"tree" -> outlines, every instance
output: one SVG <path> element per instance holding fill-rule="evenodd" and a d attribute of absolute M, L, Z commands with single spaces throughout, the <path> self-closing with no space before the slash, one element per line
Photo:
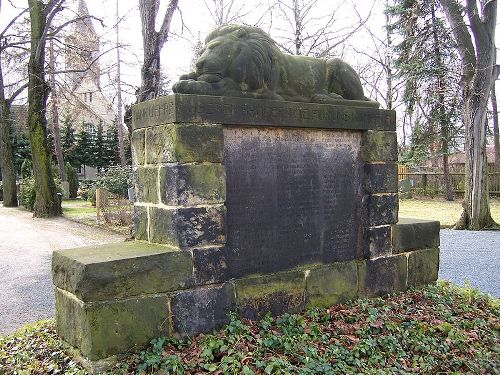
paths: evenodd
<path fill-rule="evenodd" d="M 396 19 L 391 28 L 397 31 L 402 37 L 402 42 L 394 48 L 397 55 L 396 64 L 398 76 L 405 82 L 405 87 L 403 100 L 410 116 L 417 113 L 423 118 L 417 120 L 418 126 L 413 133 L 410 156 L 424 155 L 428 158 L 438 155 L 442 155 L 444 176 L 444 190 L 448 200 L 454 200 L 449 172 L 448 155 L 452 138 L 451 125 L 457 116 L 458 68 L 455 62 L 459 58 L 456 52 L 456 45 L 451 37 L 443 19 L 436 15 L 437 0 L 429 0 L 425 2 L 414 0 L 397 0 L 388 10 Z M 421 154 L 414 152 L 418 148 L 425 152 Z"/>
<path fill-rule="evenodd" d="M 442 6 L 452 30 L 462 61 L 462 74 L 463 118 L 466 134 L 465 153 L 466 157 L 465 172 L 465 188 L 463 210 L 460 220 L 456 223 L 456 228 L 478 230 L 491 227 L 495 225 L 490 213 L 488 183 L 486 151 L 486 119 L 488 98 L 494 81 L 495 43 L 495 32 L 497 12 L 497 0 L 481 0 L 479 8 L 476 0 L 466 0 L 465 11 L 469 26 L 462 15 L 462 6 L 455 0 L 439 0 Z"/>
<path fill-rule="evenodd" d="M 85 165 L 91 166 L 95 166 L 96 159 L 93 148 L 95 143 L 93 138 L 86 129 L 82 128 L 76 135 L 76 140 L 75 155 L 78 161 L 78 166 Z"/>
<path fill-rule="evenodd" d="M 61 133 L 61 147 L 65 162 L 69 162 L 73 166 L 79 166 L 79 162 L 76 153 L 76 140 L 74 130 L 74 125 L 69 117 L 63 117 L 63 125 Z"/>
<path fill-rule="evenodd" d="M 120 24 L 119 19 L 119 4 L 118 0 L 116 2 L 116 18 L 117 22 L 116 27 L 116 42 L 117 64 L 117 110 L 118 108 L 117 114 L 118 142 L 120 161 L 121 165 L 124 166 L 126 165 L 126 161 L 124 147 L 124 143 L 123 114 L 122 107 L 123 105 L 121 91 L 121 68 L 120 45 L 119 28 Z M 101 140 L 102 138 L 102 125 L 100 126 L 101 132 Z"/>
<path fill-rule="evenodd" d="M 160 52 L 169 35 L 170 25 L 179 0 L 170 0 L 159 31 L 156 31 L 155 26 L 157 16 L 159 8 L 159 0 L 139 0 L 139 7 L 141 19 L 144 55 L 143 64 L 141 71 L 141 85 L 137 97 L 137 102 L 140 102 L 157 97 L 160 83 Z"/>
<path fill-rule="evenodd" d="M 18 60 L 13 56 L 6 56 L 9 49 L 20 49 L 23 55 L 25 55 L 25 49 L 24 45 L 26 42 L 20 39 L 8 40 L 12 39 L 12 35 L 7 35 L 10 29 L 18 19 L 26 13 L 26 10 L 21 10 L 7 25 L 0 33 L 0 167 L 2 175 L 3 189 L 3 207 L 18 207 L 16 180 L 16 174 L 14 150 L 11 137 L 12 121 L 11 105 L 15 99 L 26 87 L 26 83 L 24 83 L 22 78 L 15 83 L 17 87 L 9 96 L 6 92 L 6 82 L 5 84 L 2 65 L 5 60 L 12 60 L 14 65 Z"/>
<path fill-rule="evenodd" d="M 63 0 L 52 0 L 45 4 L 40 0 L 28 0 L 29 8 L 31 32 L 31 47 L 28 68 L 29 79 L 28 84 L 28 125 L 30 144 L 32 153 L 33 171 L 36 184 L 36 197 L 33 209 L 35 217 L 48 217 L 62 215 L 61 204 L 58 198 L 54 179 L 51 168 L 51 153 L 48 147 L 46 138 L 47 132 L 46 105 L 49 89 L 48 85 L 45 79 L 45 46 L 49 26 L 54 17 L 62 8 Z"/>
<path fill-rule="evenodd" d="M 284 28 L 277 27 L 277 42 L 278 46 L 289 54 L 311 56 L 326 58 L 330 56 L 335 49 L 340 46 L 358 31 L 359 31 L 368 20 L 369 16 L 361 17 L 357 11 L 355 4 L 351 2 L 352 8 L 357 17 L 357 22 L 353 22 L 351 26 L 343 26 L 337 27 L 340 18 L 338 11 L 345 6 L 345 2 L 341 2 L 341 4 L 336 6 L 330 2 L 327 8 L 319 6 L 319 0 L 276 0 L 277 7 L 279 15 L 284 21 Z"/>

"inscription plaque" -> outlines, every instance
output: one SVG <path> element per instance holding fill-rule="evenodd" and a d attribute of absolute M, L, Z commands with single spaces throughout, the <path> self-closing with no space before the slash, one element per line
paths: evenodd
<path fill-rule="evenodd" d="M 205 122 L 229 125 L 241 125 L 290 127 L 360 130 L 376 129 L 381 130 L 395 130 L 395 111 L 381 110 L 373 106 L 373 102 L 350 100 L 339 100 L 336 105 L 328 104 L 308 103 L 244 98 L 197 95 L 176 94 L 133 105 L 132 113 L 132 128 L 136 129 L 169 123 L 201 123 Z"/>
<path fill-rule="evenodd" d="M 350 260 L 362 257 L 359 244 L 361 229 L 360 212 L 361 208 L 362 164 L 360 155 L 361 145 L 361 132 L 338 131 L 328 130 L 227 127 L 224 131 L 224 163 L 226 167 L 227 249 L 228 262 L 232 278 L 255 272 L 271 272 L 310 262 L 326 262 Z"/>

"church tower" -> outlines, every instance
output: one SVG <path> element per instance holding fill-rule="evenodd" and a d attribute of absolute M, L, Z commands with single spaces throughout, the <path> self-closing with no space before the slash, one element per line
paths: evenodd
<path fill-rule="evenodd" d="M 80 70 L 76 72 L 69 73 L 67 78 L 72 89 L 80 85 L 81 81 L 85 78 L 93 80 L 98 88 L 100 85 L 100 70 L 98 57 L 99 55 L 100 41 L 92 22 L 85 0 L 79 0 L 77 12 L 78 19 L 74 24 L 71 32 L 66 39 L 66 47 L 65 60 L 66 70 Z"/>

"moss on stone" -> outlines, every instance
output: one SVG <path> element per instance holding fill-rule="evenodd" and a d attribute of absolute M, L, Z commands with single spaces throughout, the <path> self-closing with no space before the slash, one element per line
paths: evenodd
<path fill-rule="evenodd" d="M 439 248 L 432 248 L 430 249 L 425 249 L 411 252 L 408 256 L 408 287 L 419 287 L 436 281 L 438 277 L 439 265 Z"/>
<path fill-rule="evenodd" d="M 193 284 L 193 261 L 190 253 L 170 247 L 137 242 L 122 243 L 59 251 L 54 253 L 52 271 L 54 284 L 58 287 L 72 293 L 84 302 L 123 298 L 146 294 L 162 293 L 185 288 Z"/>
<path fill-rule="evenodd" d="M 172 165 L 160 167 L 160 194 L 163 203 L 169 205 L 178 205 L 189 206 L 201 204 L 213 204 L 225 202 L 226 188 L 226 179 L 224 166 L 220 164 L 211 164 L 206 163 L 202 164 Z"/>
<path fill-rule="evenodd" d="M 363 133 L 363 158 L 365 162 L 386 161 L 397 161 L 397 139 L 396 132 L 388 131 L 378 131 L 370 130 Z"/>
<path fill-rule="evenodd" d="M 221 125 L 197 124 L 183 124 L 176 127 L 174 148 L 175 152 L 175 160 L 181 163 L 200 162 L 206 162 L 221 163 L 223 158 L 223 130 Z"/>
<path fill-rule="evenodd" d="M 342 303 L 348 300 L 356 298 L 358 291 L 358 271 L 356 262 L 352 261 L 350 262 L 345 262 L 319 266 L 310 270 L 306 281 L 306 286 L 307 302 L 308 306 L 314 306 L 327 307 L 338 303 Z"/>
<path fill-rule="evenodd" d="M 136 185 L 136 196 L 138 202 L 147 203 L 151 203 L 155 204 L 158 203 L 158 167 L 138 167 L 136 171 L 137 182 Z"/>
<path fill-rule="evenodd" d="M 132 132 L 132 149 L 133 165 L 143 165 L 145 161 L 145 135 L 146 129 L 137 129 Z"/>
<path fill-rule="evenodd" d="M 149 240 L 148 221 L 148 207 L 142 206 L 134 205 L 133 220 L 133 231 L 134 237 L 138 240 L 145 240 L 145 241 Z"/>
<path fill-rule="evenodd" d="M 145 138 L 145 158 L 146 164 L 151 164 L 156 165 L 162 163 L 170 162 L 175 160 L 174 155 L 175 131 L 175 125 L 158 125 L 146 129 Z"/>
<path fill-rule="evenodd" d="M 253 275 L 246 278 L 235 280 L 236 295 L 238 311 L 244 316 L 251 319 L 256 319 L 271 311 L 272 315 L 278 315 L 285 312 L 297 312 L 304 308 L 305 290 L 305 276 L 303 271 L 297 270 L 293 270 L 274 274 L 260 275 Z"/>
<path fill-rule="evenodd" d="M 101 359 L 116 354 L 139 349 L 145 346 L 154 338 L 169 335 L 168 324 L 165 323 L 168 317 L 168 296 L 155 295 L 118 301 L 112 301 L 84 306 L 84 312 L 88 325 L 89 331 L 85 333 L 86 337 L 81 349 L 82 353 L 91 360 Z"/>

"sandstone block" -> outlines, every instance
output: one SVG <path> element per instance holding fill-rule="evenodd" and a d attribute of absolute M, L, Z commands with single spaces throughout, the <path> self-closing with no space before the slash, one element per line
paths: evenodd
<path fill-rule="evenodd" d="M 154 243 L 168 244 L 176 247 L 185 248 L 214 244 L 224 244 L 225 240 L 225 208 L 221 205 L 216 206 L 194 207 L 181 207 L 172 209 L 152 207 L 150 209 L 150 223 L 149 221 L 150 233 L 149 240 Z"/>
<path fill-rule="evenodd" d="M 52 261 L 52 274 L 54 286 L 71 293 L 84 302 L 126 298 L 151 293 L 162 293 L 179 289 L 183 289 L 193 284 L 193 262 L 190 254 L 168 246 L 162 246 L 136 241 L 54 251 Z"/>
<path fill-rule="evenodd" d="M 305 304 L 305 278 L 304 271 L 295 270 L 272 274 L 258 275 L 252 276 L 234 281 L 236 290 L 238 312 L 243 316 L 250 319 L 258 319 L 264 316 L 268 311 L 275 315 L 279 315 L 286 312 L 298 312 L 304 308 Z"/>
<path fill-rule="evenodd" d="M 390 131 L 381 131 L 369 130 L 363 133 L 363 158 L 366 162 L 383 161 L 381 162 L 397 161 L 397 137 L 396 132 Z"/>
<path fill-rule="evenodd" d="M 133 165 L 143 165 L 145 161 L 145 129 L 137 129 L 132 132 L 132 153 Z"/>
<path fill-rule="evenodd" d="M 396 193 L 398 190 L 398 180 L 397 167 L 395 163 L 387 163 L 373 164 L 367 163 L 364 168 L 365 184 L 365 191 L 368 193 Z"/>
<path fill-rule="evenodd" d="M 171 301 L 173 332 L 177 335 L 181 336 L 197 334 L 201 332 L 208 332 L 225 324 L 229 323 L 228 313 L 235 310 L 235 298 L 234 287 L 230 282 L 220 285 L 203 287 L 179 292 L 172 296 Z"/>
<path fill-rule="evenodd" d="M 370 297 L 406 290 L 407 286 L 407 257 L 404 255 L 394 255 L 396 256 L 384 257 L 371 260 L 366 260 L 364 264 L 359 264 L 359 274 L 360 285 L 359 295 Z"/>
<path fill-rule="evenodd" d="M 220 164 L 190 164 L 186 165 L 171 165 L 160 167 L 160 194 L 162 202 L 167 205 L 175 205 L 190 206 L 194 205 L 224 203 L 226 194 L 226 179 L 224 166 Z"/>
<path fill-rule="evenodd" d="M 392 224 L 396 223 L 398 219 L 398 215 L 399 203 L 397 194 L 385 194 L 381 195 L 373 195 L 365 196 L 365 201 L 367 206 L 368 218 L 368 226 L 378 226 L 383 225 Z"/>
<path fill-rule="evenodd" d="M 134 298 L 122 300 L 117 300 L 88 304 L 77 299 L 71 294 L 56 288 L 56 320 L 58 335 L 72 346 L 79 348 L 82 355 L 92 361 L 101 359 L 131 350 L 137 350 L 149 344 L 150 340 L 157 337 L 169 335 L 168 324 L 164 324 L 168 319 L 168 308 L 167 297 L 159 295 Z"/>
<path fill-rule="evenodd" d="M 193 249 L 194 273 L 196 284 L 207 284 L 220 283 L 229 279 L 229 271 L 226 256 L 226 251 L 225 247 L 218 246 L 220 247 L 197 248 Z"/>
<path fill-rule="evenodd" d="M 440 241 L 439 235 L 440 225 L 438 221 L 434 221 L 418 219 L 414 219 L 400 218 L 399 220 L 392 228 L 393 235 L 392 236 L 393 247 L 395 253 L 406 252 L 404 251 L 426 248 L 434 248 L 439 247 Z"/>
<path fill-rule="evenodd" d="M 311 268 L 306 280 L 306 297 L 308 306 L 312 306 L 327 307 L 338 303 L 342 303 L 357 297 L 358 274 L 357 269 L 357 263 L 352 261 L 319 266 L 316 268 Z"/>
<path fill-rule="evenodd" d="M 373 258 L 390 255 L 392 253 L 391 232 L 391 226 L 387 225 L 382 226 L 374 227 L 369 227 L 365 229 L 365 258 Z"/>
<path fill-rule="evenodd" d="M 439 248 L 432 248 L 430 249 L 418 250 L 410 253 L 408 259 L 408 287 L 420 287 L 436 281 L 438 277 L 439 265 Z"/>

